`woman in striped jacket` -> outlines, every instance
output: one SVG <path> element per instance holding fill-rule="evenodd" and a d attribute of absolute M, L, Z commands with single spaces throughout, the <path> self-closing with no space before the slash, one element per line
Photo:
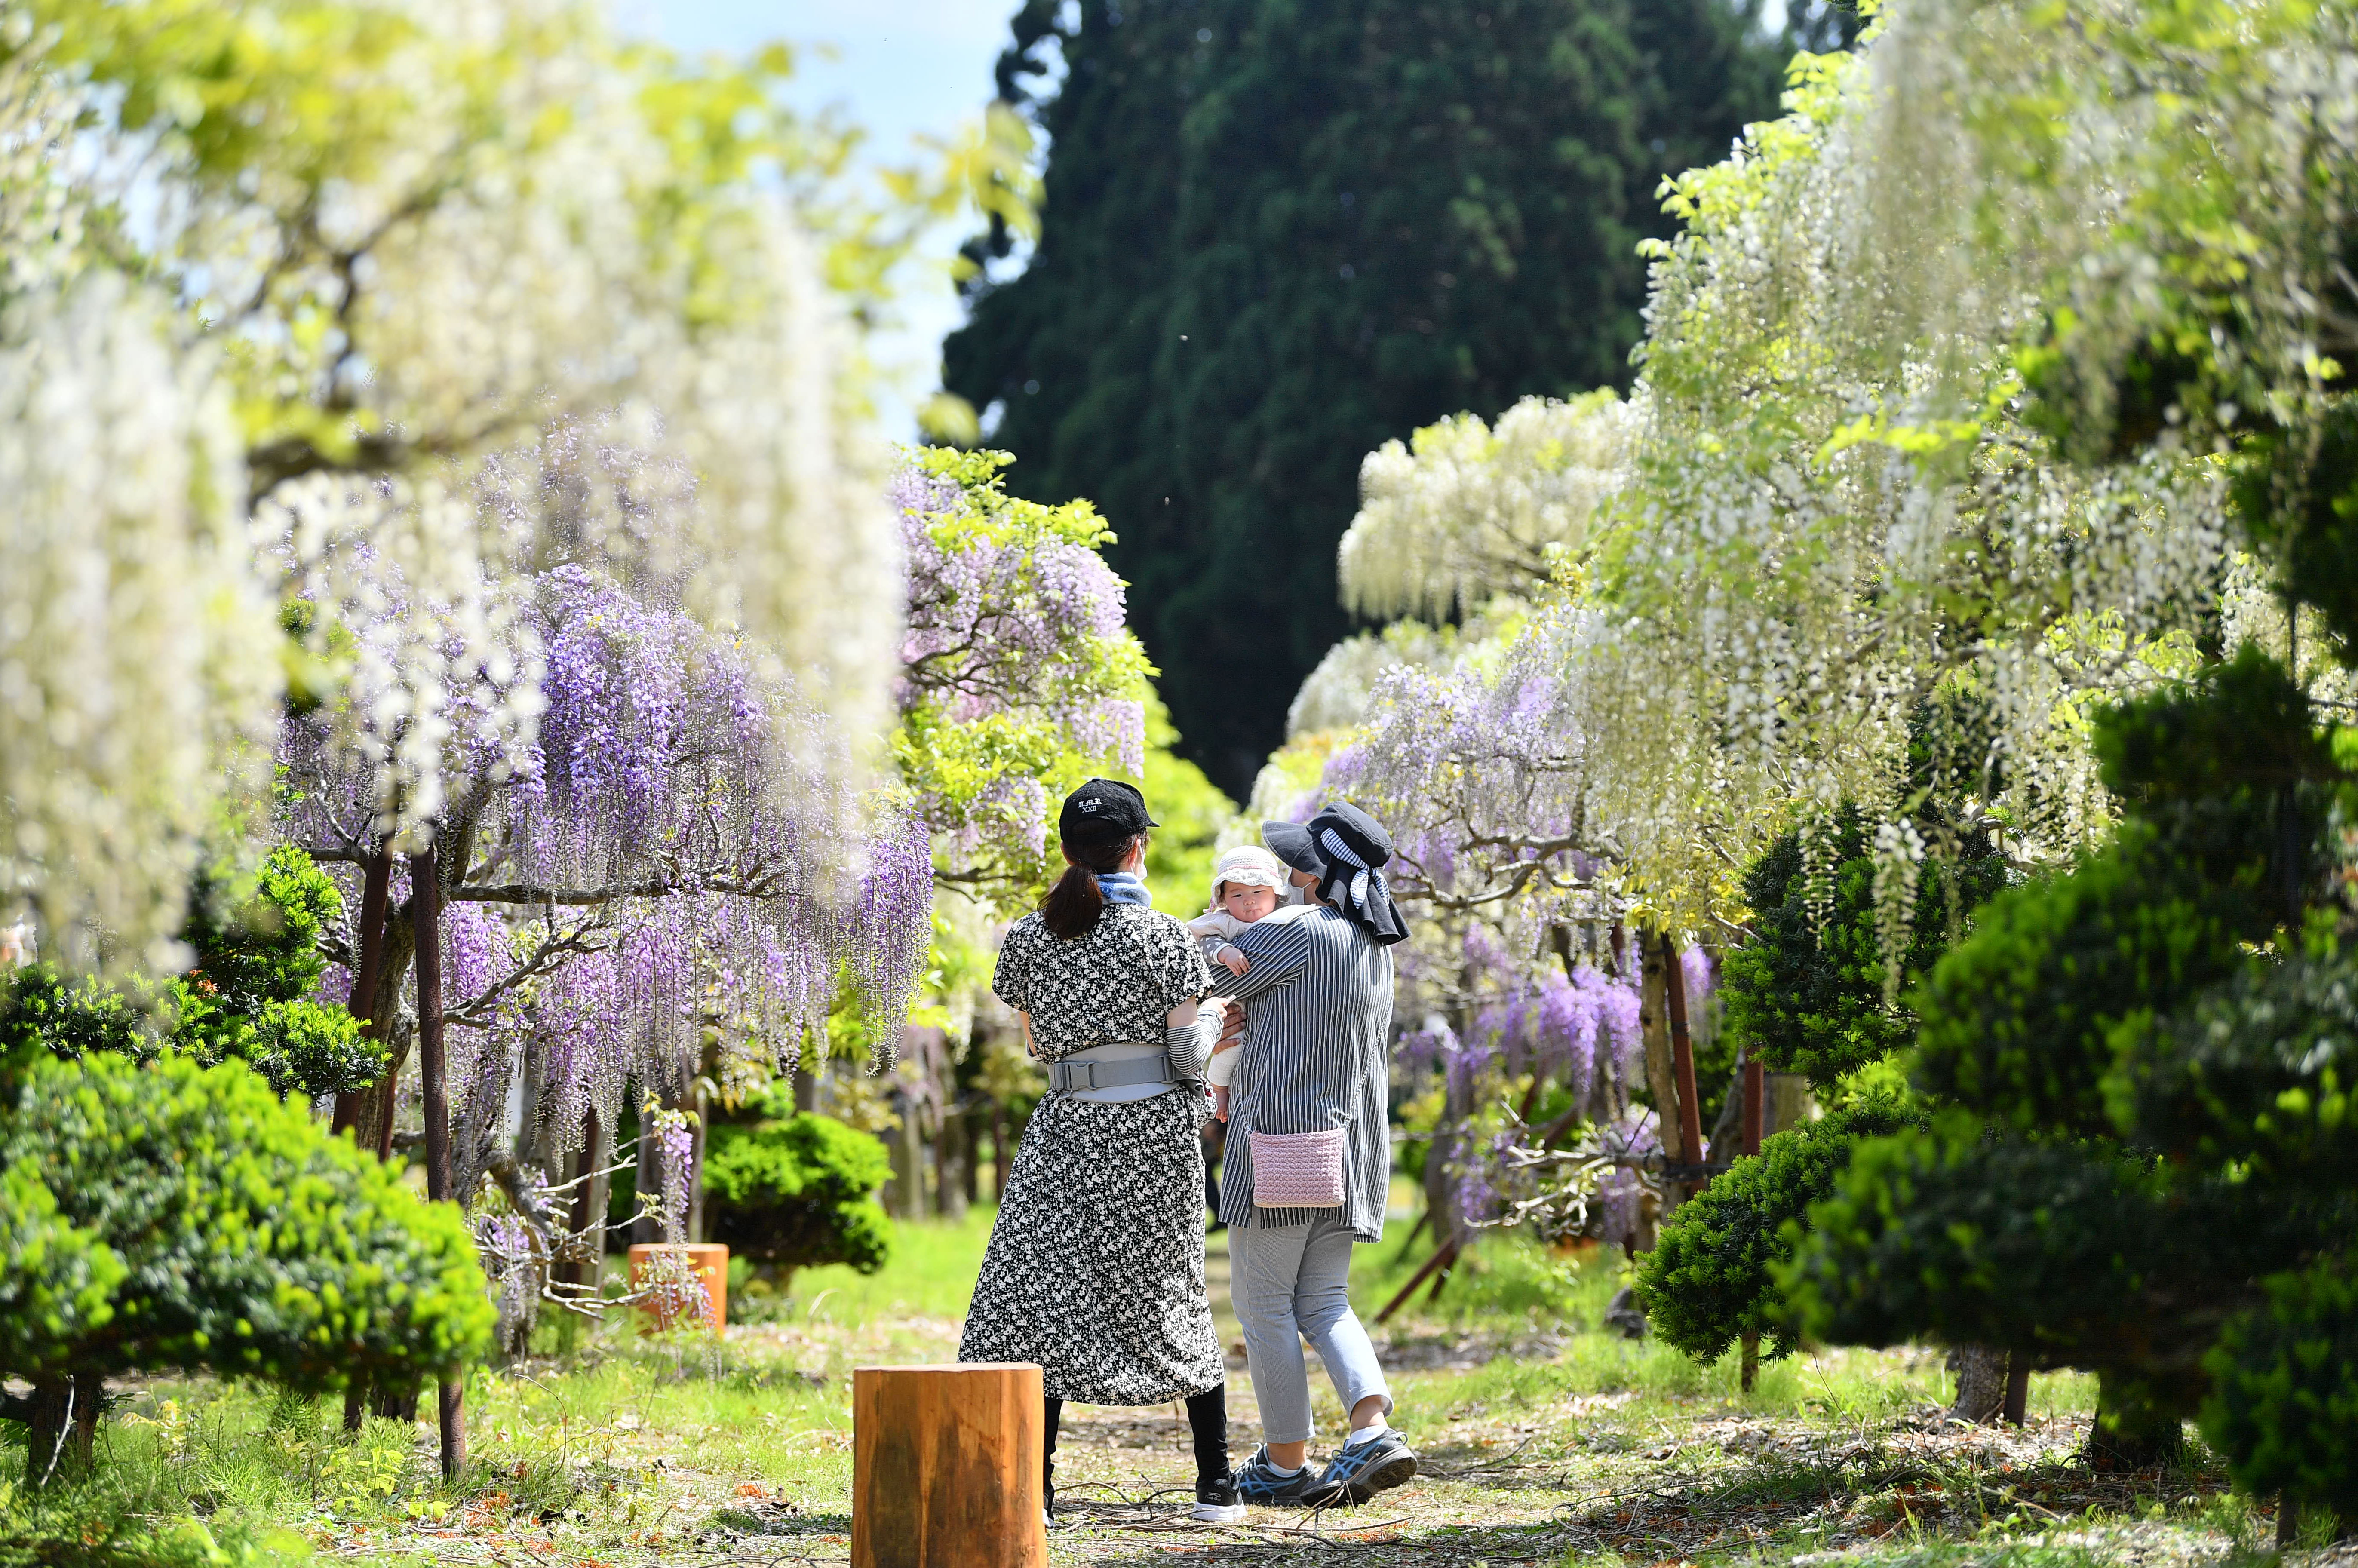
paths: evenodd
<path fill-rule="evenodd" d="M 1244 1501 L 1266 1504 L 1359 1502 L 1415 1475 L 1417 1457 L 1386 1419 L 1393 1404 L 1368 1337 L 1349 1306 L 1347 1283 L 1352 1245 L 1380 1240 L 1390 1180 L 1387 1048 L 1393 998 L 1392 946 L 1408 934 L 1381 872 L 1392 848 L 1380 825 L 1345 803 L 1327 806 L 1304 825 L 1264 823 L 1264 838 L 1313 903 L 1262 919 L 1234 938 L 1249 965 L 1240 978 L 1215 971 L 1213 991 L 1244 1003 L 1243 1041 L 1232 1088 L 1220 1217 L 1229 1227 L 1232 1300 L 1241 1325 L 1266 1442 L 1236 1477 Z M 1353 1427 L 1339 1453 L 1315 1476 L 1306 1465 L 1311 1413 L 1303 1338 L 1317 1347 Z M 1286 1162 L 1287 1184 L 1255 1193 L 1255 1155 Z M 1339 1161 L 1325 1183 L 1302 1179 L 1304 1161 Z"/>

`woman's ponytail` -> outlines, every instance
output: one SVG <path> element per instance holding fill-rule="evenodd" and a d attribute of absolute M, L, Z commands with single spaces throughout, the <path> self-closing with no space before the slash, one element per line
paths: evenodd
<path fill-rule="evenodd" d="M 1098 874 L 1116 872 L 1137 839 L 1130 836 L 1109 842 L 1084 846 L 1065 839 L 1061 847 L 1069 866 L 1038 905 L 1043 923 L 1053 935 L 1066 941 L 1078 938 L 1095 928 L 1106 906 L 1103 892 L 1096 881 Z"/>

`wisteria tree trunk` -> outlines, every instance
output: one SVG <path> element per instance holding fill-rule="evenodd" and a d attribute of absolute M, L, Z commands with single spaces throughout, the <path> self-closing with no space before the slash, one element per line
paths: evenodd
<path fill-rule="evenodd" d="M 411 1046 L 411 1031 L 402 1026 L 401 999 L 416 951 L 415 897 L 407 907 L 389 913 L 385 925 L 384 953 L 372 1014 L 384 1036 L 390 1054 L 385 1070 L 378 1084 L 357 1096 L 352 1126 L 357 1142 L 363 1149 L 374 1149 L 382 1158 L 390 1158 L 397 1109 L 398 1086 Z"/>
<path fill-rule="evenodd" d="M 952 1220 L 963 1219 L 967 1206 L 969 1156 L 967 1135 L 967 1114 L 963 1111 L 946 1108 L 941 1116 L 938 1133 L 936 1140 L 936 1205 L 943 1218 Z M 945 1094 L 955 1093 L 953 1086 L 945 1086 Z"/>
<path fill-rule="evenodd" d="M 363 889 L 349 1010 L 360 1017 L 362 1033 L 373 1037 L 381 1033 L 375 1021 L 385 1016 L 379 995 L 384 966 L 392 856 L 382 848 L 368 861 L 363 877 Z M 339 1094 L 335 1104 L 330 1131 L 340 1133 L 354 1127 L 364 1090 Z"/>
<path fill-rule="evenodd" d="M 94 1462 L 94 1433 L 104 1399 L 104 1379 L 96 1373 L 74 1373 L 61 1378 L 34 1380 L 28 1399 L 27 1485 L 35 1490 L 55 1480 L 79 1477 L 88 1473 Z"/>
<path fill-rule="evenodd" d="M 439 931 L 440 876 L 431 849 L 412 856 L 413 908 L 416 937 L 415 957 L 427 1195 L 431 1201 L 449 1201 L 453 1197 L 449 1102 L 447 1090 Z M 464 1470 L 466 1452 L 462 1381 L 446 1378 L 439 1385 L 438 1409 L 442 1469 L 446 1480 L 456 1480 Z"/>
<path fill-rule="evenodd" d="M 900 1124 L 893 1134 L 890 1149 L 892 1162 L 892 1210 L 897 1218 L 921 1221 L 926 1215 L 925 1177 L 925 1146 L 916 1094 L 903 1089 L 898 1096 Z"/>
<path fill-rule="evenodd" d="M 992 1108 L 992 1154 L 993 1165 L 992 1194 L 994 1203 L 1004 1203 L 1008 1175 L 1013 1156 L 1013 1147 L 1011 1138 L 1011 1120 L 1004 1104 L 994 1100 Z"/>
<path fill-rule="evenodd" d="M 607 1131 L 594 1105 L 585 1109 L 581 1145 L 572 1176 L 579 1184 L 572 1188 L 569 1230 L 576 1238 L 590 1238 L 587 1260 L 562 1264 L 562 1281 L 578 1286 L 594 1286 L 598 1281 L 602 1253 L 607 1200 L 607 1178 L 595 1174 L 610 1163 Z"/>
<path fill-rule="evenodd" d="M 1970 1345 L 1955 1347 L 1950 1359 L 1957 1377 L 1957 1391 L 1947 1414 L 1949 1420 L 1977 1424 L 1995 1424 L 2000 1418 L 2006 1400 L 2009 1357 L 2006 1351 L 1984 1346 Z"/>

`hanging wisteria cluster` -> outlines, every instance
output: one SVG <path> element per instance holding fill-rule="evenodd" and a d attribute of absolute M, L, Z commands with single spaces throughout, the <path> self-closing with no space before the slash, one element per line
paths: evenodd
<path fill-rule="evenodd" d="M 1580 687 L 1563 672 L 1578 666 L 1574 648 L 1594 633 L 1592 615 L 1552 612 L 1534 622 L 1514 643 L 1475 644 L 1444 668 L 1403 665 L 1377 686 L 1368 721 L 1325 762 L 1322 786 L 1374 812 L 1392 834 L 1398 857 L 1390 871 L 1398 892 L 1437 912 L 1481 913 L 1497 921 L 1608 921 L 1616 916 L 1611 885 L 1619 851 L 1608 818 L 1600 823 Z"/>
<path fill-rule="evenodd" d="M 31 911 L 66 959 L 89 961 L 103 927 L 127 961 L 159 961 L 224 784 L 260 798 L 283 663 L 272 591 L 352 611 L 297 627 L 325 685 L 349 665 L 367 695 L 339 728 L 299 743 L 338 752 L 340 785 L 402 849 L 420 848 L 457 808 L 446 787 L 492 751 L 513 762 L 538 717 L 537 653 L 524 627 L 540 571 L 566 561 L 622 582 L 661 581 L 682 613 L 739 637 L 741 662 L 837 722 L 772 727 L 805 770 L 853 777 L 881 733 L 898 628 L 899 549 L 864 438 L 847 331 L 797 209 L 811 149 L 766 77 L 680 64 L 614 34 L 598 8 L 528 0 L 400 0 L 372 12 L 369 49 L 342 50 L 309 0 L 190 12 L 168 1 L 6 0 L 0 23 L 0 473 L 14 508 L 0 572 L 0 920 Z"/>
<path fill-rule="evenodd" d="M 1634 869 L 1690 924 L 1734 899 L 1729 873 L 1788 821 L 1855 800 L 1899 818 L 1896 789 L 1913 736 L 1968 816 L 2002 814 L 2023 857 L 2058 857 L 2105 829 L 2110 817 L 2083 740 L 2090 707 L 2189 667 L 2230 565 L 2222 472 L 2198 454 L 2164 452 L 2110 468 L 2067 463 L 2025 412 L 2013 344 L 2036 328 L 2020 272 L 1986 262 L 1911 161 L 1939 140 L 1888 135 L 1893 103 L 1928 95 L 1892 80 L 1889 38 L 1805 70 L 1784 121 L 1753 129 L 1739 157 L 1678 180 L 1671 204 L 1687 228 L 1658 252 L 1626 520 L 1601 573 L 1613 604 L 1611 633 L 1599 641 L 1614 702 L 1591 720 L 1601 761 L 1629 785 L 1618 824 Z M 1953 849 L 1883 836 L 1892 860 Z"/>
<path fill-rule="evenodd" d="M 2029 280 L 2052 266 L 2097 276 L 2086 236 L 2106 232 L 2106 196 L 2065 214 L 2046 185 L 2011 194 L 1983 178 L 1986 167 L 2046 168 L 1983 142 L 2023 135 L 2040 67 L 1992 67 L 2010 88 L 1947 109 L 1964 56 L 2021 59 L 2006 7 L 1914 5 L 1855 54 L 1799 62 L 1787 119 L 1752 128 L 1736 157 L 1671 183 L 1683 232 L 1658 247 L 1639 388 L 1617 406 L 1622 470 L 1588 484 L 1605 506 L 1586 569 L 1557 574 L 1558 614 L 1535 616 L 1516 655 L 1471 649 L 1455 676 L 1420 677 L 1422 699 L 1529 658 L 1560 682 L 1553 731 L 1579 738 L 1583 846 L 1611 858 L 1623 890 L 1671 926 L 1702 930 L 1741 913 L 1735 876 L 1776 831 L 1854 800 L 1891 817 L 1877 842 L 1896 920 L 1905 925 L 1912 866 L 1995 816 L 2020 860 L 2055 859 L 2106 830 L 2111 816 L 2084 741 L 2093 707 L 2190 667 L 2234 575 L 2223 471 L 2201 443 L 2163 444 L 2117 465 L 2067 460 L 2029 412 L 2018 345 L 2045 330 Z M 1512 488 L 1480 464 L 1528 470 L 1528 485 L 1554 482 L 1562 462 L 1492 447 L 1461 455 L 1436 438 L 1428 450 L 1385 457 L 1387 494 L 1453 496 Z M 1368 741 L 1339 755 L 1336 784 L 1428 776 L 1437 721 L 1401 722 L 1381 702 Z M 1921 834 L 1895 794 L 1912 741 L 1928 756 L 1958 819 Z M 2073 140 L 2071 191 L 2110 190 L 2134 138 L 2115 127 Z M 1427 526 L 1476 551 L 1496 528 L 1480 508 L 1434 505 Z M 1985 235 L 2031 236 L 2021 254 L 1993 248 Z"/>
<path fill-rule="evenodd" d="M 1606 388 L 1570 400 L 1524 397 L 1490 426 L 1476 414 L 1463 414 L 1415 431 L 1409 445 L 1392 440 L 1364 459 L 1360 478 L 1362 505 L 1338 547 L 1338 578 L 1344 603 L 1357 613 L 1378 617 L 1474 615 L 1498 594 L 1526 594 L 1562 568 L 1574 567 L 1593 542 L 1593 530 L 1612 498 L 1628 481 L 1628 447 L 1638 413 Z"/>
<path fill-rule="evenodd" d="M 224 791 L 257 787 L 279 680 L 267 596 L 249 560 L 242 522 L 243 478 L 234 415 L 212 357 L 196 342 L 165 291 L 100 261 L 93 243 L 109 229 L 109 190 L 67 175 L 67 146 L 76 144 L 99 170 L 135 164 L 110 137 L 83 126 L 92 96 L 49 68 L 26 13 L 0 5 L 0 484 L 7 522 L 0 530 L 0 927 L 32 917 L 45 956 L 79 967 L 99 962 L 101 932 L 114 938 L 116 959 L 168 970 L 189 877 Z"/>
<path fill-rule="evenodd" d="M 885 802 L 856 802 L 818 713 L 741 639 L 708 631 L 657 580 L 633 589 L 572 563 L 506 581 L 515 602 L 504 659 L 452 665 L 434 710 L 459 716 L 439 744 L 446 1008 L 454 1023 L 455 1181 L 465 1191 L 510 1135 L 508 1104 L 520 1074 L 544 1152 L 557 1158 L 579 1148 L 588 1112 L 611 1130 L 632 1082 L 677 1102 L 701 1069 L 708 1035 L 746 1043 L 773 1065 L 800 1057 L 837 1009 L 854 1009 L 887 1053 L 922 972 L 930 929 L 930 869 L 923 828 Z M 413 714 L 355 667 L 335 702 L 289 723 L 282 760 L 294 784 L 288 827 L 320 858 L 355 864 L 370 855 L 383 820 L 373 759 L 395 749 Z M 368 644 L 372 612 L 406 614 L 400 574 L 354 542 L 348 565 L 318 579 L 343 595 L 308 603 L 323 622 Z M 536 720 L 524 735 L 498 721 L 503 674 L 531 670 Z"/>
<path fill-rule="evenodd" d="M 1126 627 L 1126 589 L 1098 552 L 1111 535 L 1086 502 L 1053 508 L 1007 496 L 997 475 L 1005 455 L 934 450 L 914 454 L 892 478 L 888 496 L 900 519 L 909 583 L 898 695 L 902 719 L 895 753 L 917 816 L 936 834 L 945 881 L 995 896 L 1022 890 L 1045 869 L 1054 801 L 1095 772 L 1138 773 L 1144 763 L 1144 653 Z"/>
<path fill-rule="evenodd" d="M 1592 963 L 1539 970 L 1534 979 L 1519 982 L 1511 957 L 1496 950 L 1494 935 L 1477 927 L 1466 936 L 1467 958 L 1458 976 L 1472 979 L 1482 1000 L 1459 1011 L 1466 1023 L 1461 1033 L 1433 1012 L 1422 1028 L 1402 1033 L 1399 1056 L 1403 1066 L 1432 1066 L 1470 1093 L 1494 1069 L 1511 1078 L 1535 1074 L 1564 1087 L 1583 1112 L 1616 1112 L 1626 1106 L 1644 1060 L 1636 989 L 1611 979 Z"/>

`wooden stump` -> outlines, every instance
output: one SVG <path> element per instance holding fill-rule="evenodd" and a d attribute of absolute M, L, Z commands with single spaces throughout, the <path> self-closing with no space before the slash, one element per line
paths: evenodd
<path fill-rule="evenodd" d="M 683 1244 L 638 1244 L 629 1248 L 628 1258 L 631 1285 L 634 1291 L 645 1288 L 651 1261 L 658 1256 L 682 1260 L 702 1285 L 708 1302 L 708 1326 L 715 1335 L 721 1332 L 725 1323 L 729 1249 L 721 1244 L 690 1243 Z M 681 1301 L 661 1292 L 639 1306 L 642 1334 L 687 1325 Z"/>
<path fill-rule="evenodd" d="M 1042 1515 L 1044 1393 L 1042 1369 L 1033 1364 L 964 1364 L 953 1366 L 857 1368 L 854 1376 L 855 1466 L 852 1544 L 852 1568 L 1045 1568 L 1046 1542 Z"/>

